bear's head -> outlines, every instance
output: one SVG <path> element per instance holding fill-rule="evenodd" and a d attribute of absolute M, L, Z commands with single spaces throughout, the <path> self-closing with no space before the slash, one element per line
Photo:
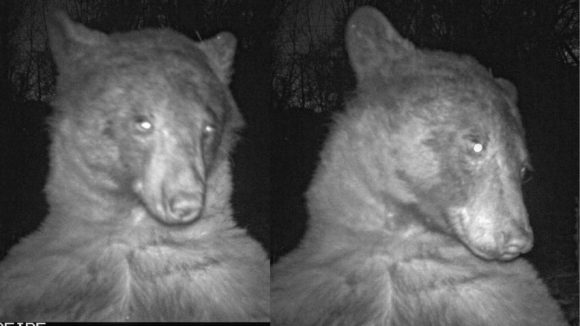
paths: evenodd
<path fill-rule="evenodd" d="M 349 21 L 347 29 L 347 48 L 358 83 L 356 98 L 350 104 L 351 110 L 343 120 L 349 120 L 350 135 L 358 135 L 346 138 L 354 148 L 359 148 L 369 186 L 375 194 L 381 194 L 388 207 L 385 218 L 398 217 L 394 224 L 420 223 L 430 229 L 456 238 L 476 255 L 485 259 L 509 260 L 531 249 L 533 238 L 522 197 L 521 182 L 529 163 L 524 141 L 524 132 L 517 108 L 515 88 L 507 81 L 495 78 L 472 58 L 445 53 L 419 50 L 410 42 L 402 38 L 381 13 L 371 8 L 358 9 Z"/>
<path fill-rule="evenodd" d="M 215 172 L 227 162 L 229 152 L 234 143 L 236 130 L 242 126 L 243 121 L 228 88 L 236 41 L 232 34 L 223 33 L 203 42 L 194 42 L 176 32 L 168 30 L 152 30 L 106 35 L 73 22 L 63 13 L 56 12 L 48 24 L 51 47 L 59 73 L 55 106 L 58 110 L 54 120 L 53 164 L 58 175 L 59 168 L 66 165 L 69 182 L 49 192 L 49 198 L 58 197 L 63 188 L 70 188 L 73 183 L 111 201 L 139 202 L 151 216 L 167 224 L 182 224 L 196 220 L 206 208 L 208 190 L 214 175 L 229 175 L 229 171 Z M 211 192 L 227 198 L 229 190 L 221 189 Z"/>

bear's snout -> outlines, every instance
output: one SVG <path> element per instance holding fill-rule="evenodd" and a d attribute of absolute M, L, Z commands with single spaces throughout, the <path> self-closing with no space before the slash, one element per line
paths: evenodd
<path fill-rule="evenodd" d="M 521 254 L 529 252 L 533 246 L 533 233 L 527 224 L 523 227 L 513 227 L 507 230 L 502 231 L 499 237 L 498 243 L 499 247 L 499 259 L 504 260 L 510 260 L 520 255 Z"/>
<path fill-rule="evenodd" d="M 203 205 L 203 198 L 202 193 L 196 193 L 189 191 L 181 191 L 164 198 L 166 222 L 188 223 L 196 220 L 202 211 Z"/>

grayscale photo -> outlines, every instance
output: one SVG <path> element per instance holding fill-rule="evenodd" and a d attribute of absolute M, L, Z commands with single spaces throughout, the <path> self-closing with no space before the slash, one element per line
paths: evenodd
<path fill-rule="evenodd" d="M 227 325 L 325 326 L 579 326 L 579 318 L 579 74 L 578 0 L 503 1 L 417 0 L 189 0 L 7 0 L 0 3 L 0 325 L 43 325 L 54 322 L 180 323 Z"/>

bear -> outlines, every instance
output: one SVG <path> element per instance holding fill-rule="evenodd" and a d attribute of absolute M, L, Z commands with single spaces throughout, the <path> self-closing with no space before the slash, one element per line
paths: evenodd
<path fill-rule="evenodd" d="M 74 22 L 63 12 L 55 12 L 48 23 L 49 42 L 58 70 L 57 91 L 53 104 L 55 112 L 51 119 L 50 170 L 45 190 L 50 209 L 41 227 L 12 248 L 0 267 L 0 320 L 7 321 L 229 321 L 269 321 L 269 262 L 264 248 L 234 223 L 230 201 L 232 186 L 229 157 L 244 121 L 229 89 L 236 38 L 228 32 L 223 32 L 208 40 L 195 42 L 170 29 L 149 29 L 108 35 Z"/>
<path fill-rule="evenodd" d="M 346 48 L 357 82 L 357 89 L 344 111 L 336 116 L 320 157 L 320 161 L 306 196 L 309 215 L 308 228 L 297 249 L 281 259 L 272 269 L 271 316 L 273 325 L 528 325 L 565 325 L 563 314 L 532 266 L 517 256 L 532 249 L 533 238 L 522 196 L 521 181 L 530 164 L 524 141 L 524 130 L 516 105 L 516 88 L 506 80 L 495 78 L 473 58 L 444 52 L 419 49 L 400 36 L 383 14 L 374 8 L 361 7 L 350 17 L 346 29 Z"/>

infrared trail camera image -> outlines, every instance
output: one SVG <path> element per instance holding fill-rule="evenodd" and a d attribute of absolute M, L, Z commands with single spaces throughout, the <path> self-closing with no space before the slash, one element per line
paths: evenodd
<path fill-rule="evenodd" d="M 108 36 L 73 22 L 62 12 L 56 12 L 48 27 L 51 48 L 59 73 L 51 127 L 50 169 L 46 191 L 51 211 L 41 227 L 12 249 L 0 267 L 0 317 L 5 320 L 88 321 L 266 321 L 269 313 L 269 265 L 266 254 L 260 245 L 234 224 L 230 202 L 232 186 L 229 156 L 236 139 L 236 131 L 243 126 L 243 119 L 228 89 L 236 41 L 230 33 L 222 33 L 209 40 L 196 43 L 170 30 L 147 30 Z"/>
<path fill-rule="evenodd" d="M 501 1 L 427 0 L 284 0 L 262 1 L 226 0 L 151 0 L 129 1 L 91 0 L 3 0 L 0 9 L 0 322 L 102 321 L 153 322 L 239 322 L 264 325 L 579 325 L 578 275 L 579 83 L 578 0 Z"/>

